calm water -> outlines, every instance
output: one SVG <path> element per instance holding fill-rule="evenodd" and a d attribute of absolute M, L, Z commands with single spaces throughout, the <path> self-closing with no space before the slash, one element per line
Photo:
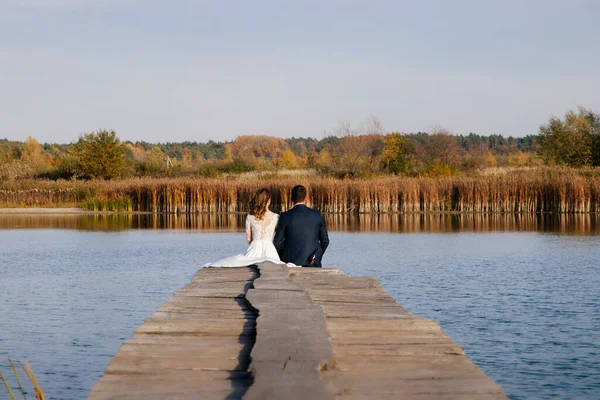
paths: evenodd
<path fill-rule="evenodd" d="M 332 242 L 323 262 L 354 276 L 374 275 L 397 301 L 413 313 L 437 320 L 451 337 L 466 348 L 468 356 L 498 382 L 512 399 L 600 399 L 600 234 L 596 218 L 502 217 L 410 216 L 354 219 L 344 218 L 330 219 Z M 30 361 L 49 399 L 82 399 L 100 376 L 123 340 L 130 336 L 137 326 L 180 287 L 188 282 L 202 263 L 244 251 L 245 242 L 237 216 L 168 220 L 134 216 L 38 216 L 0 216 L 0 370 L 8 374 L 7 358 Z M 0 399 L 7 397 L 0 386 Z"/>

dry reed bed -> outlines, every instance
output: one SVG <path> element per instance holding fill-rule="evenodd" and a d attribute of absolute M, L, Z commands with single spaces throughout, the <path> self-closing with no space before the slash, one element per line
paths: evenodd
<path fill-rule="evenodd" d="M 0 184 L 0 207 L 51 207 L 88 204 L 98 210 L 122 207 L 124 211 L 144 211 L 160 213 L 196 213 L 245 212 L 255 191 L 263 186 L 273 191 L 273 210 L 280 211 L 288 209 L 291 205 L 289 194 L 291 187 L 297 184 L 304 184 L 310 192 L 312 206 L 326 213 L 406 213 L 423 212 L 538 213 L 542 212 L 565 213 L 600 212 L 600 177 L 541 171 L 523 173 L 472 177 L 424 178 L 390 177 L 362 180 L 346 180 L 314 177 L 294 178 L 288 177 L 263 179 L 238 177 L 220 178 L 148 178 L 111 181 L 24 181 Z"/>

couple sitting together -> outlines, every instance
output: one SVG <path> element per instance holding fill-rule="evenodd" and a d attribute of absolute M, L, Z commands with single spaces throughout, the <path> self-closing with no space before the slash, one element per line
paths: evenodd
<path fill-rule="evenodd" d="M 255 195 L 251 204 L 251 210 L 246 219 L 246 234 L 249 246 L 246 254 L 233 256 L 207 264 L 204 266 L 221 267 L 238 267 L 252 265 L 267 261 L 282 264 L 286 264 L 291 267 L 321 267 L 321 261 L 329 242 L 326 225 L 320 212 L 306 206 L 307 191 L 304 186 L 298 185 L 291 190 L 291 199 L 295 207 L 279 215 L 270 211 L 271 195 L 270 191 L 264 188 L 259 190 Z"/>

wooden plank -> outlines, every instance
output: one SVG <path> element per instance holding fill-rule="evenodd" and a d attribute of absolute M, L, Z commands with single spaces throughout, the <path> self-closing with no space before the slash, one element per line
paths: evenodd
<path fill-rule="evenodd" d="M 189 336 L 175 335 L 171 336 L 167 335 L 158 335 L 134 334 L 132 337 L 124 342 L 123 346 L 128 344 L 137 345 L 160 346 L 169 347 L 173 346 L 182 347 L 195 347 L 199 348 L 216 347 L 241 346 L 254 343 L 254 341 L 245 342 L 241 340 L 241 338 L 233 336 L 227 337 L 203 337 L 201 341 L 195 336 Z"/>
<path fill-rule="evenodd" d="M 176 306 L 199 309 L 212 310 L 246 310 L 250 308 L 246 305 L 244 305 L 245 301 L 244 299 L 218 298 L 204 298 L 200 301 L 196 298 L 189 296 L 173 296 L 162 306 Z"/>
<path fill-rule="evenodd" d="M 328 381 L 328 385 L 333 392 L 337 394 L 350 393 L 360 393 L 366 398 L 378 398 L 384 395 L 395 395 L 399 398 L 403 398 L 407 395 L 428 395 L 432 399 L 438 398 L 440 394 L 466 396 L 472 399 L 479 399 L 481 394 L 495 394 L 499 395 L 503 393 L 501 388 L 490 379 L 473 379 L 466 376 L 456 378 L 440 379 L 412 379 L 408 380 L 396 379 L 385 380 L 374 377 L 350 380 L 351 379 L 339 379 Z"/>
<path fill-rule="evenodd" d="M 254 381 L 244 398 L 250 400 L 275 399 L 332 399 L 333 396 L 321 380 L 318 370 L 319 366 L 330 361 L 333 353 L 326 328 L 324 315 L 319 307 L 314 304 L 305 292 L 294 290 L 299 286 L 289 280 L 286 267 L 270 263 L 259 264 L 260 276 L 255 282 L 255 288 L 248 291 L 247 298 L 254 308 L 260 310 L 256 328 L 257 339 L 251 354 L 252 359 L 251 368 Z M 261 284 L 262 279 L 269 283 Z"/>
<path fill-rule="evenodd" d="M 430 320 L 414 318 L 408 319 L 390 319 L 380 318 L 375 321 L 366 321 L 358 319 L 334 319 L 328 320 L 328 330 L 344 330 L 352 332 L 378 332 L 387 331 L 398 332 L 409 331 L 432 332 L 444 334 L 441 328 L 437 322 Z"/>
<path fill-rule="evenodd" d="M 355 303 L 351 304 L 347 303 L 322 303 L 321 306 L 325 314 L 326 318 L 348 318 L 352 319 L 357 318 L 364 320 L 365 319 L 378 319 L 382 318 L 387 319 L 399 319 L 414 318 L 404 308 L 397 304 L 359 304 Z M 331 324 L 336 321 L 330 321 Z"/>
<path fill-rule="evenodd" d="M 190 284 L 179 290 L 136 330 L 133 336 L 125 342 L 107 367 L 103 377 L 90 392 L 89 399 L 180 399 L 197 398 L 208 399 L 241 398 L 251 384 L 251 379 L 248 369 L 250 361 L 249 355 L 255 339 L 256 311 L 249 306 L 244 297 L 257 273 L 253 268 L 201 269 Z"/>
<path fill-rule="evenodd" d="M 358 279 L 335 273 L 307 270 L 293 273 L 293 280 L 303 286 L 313 301 L 323 308 L 326 318 L 327 330 L 333 344 L 333 360 L 322 370 L 322 377 L 327 383 L 328 387 L 338 399 L 397 398 L 424 399 L 458 398 L 463 399 L 505 399 L 502 389 L 466 358 L 463 348 L 447 337 L 437 323 L 412 315 L 396 303 L 382 287 L 369 279 Z"/>
<path fill-rule="evenodd" d="M 247 371 L 247 365 L 243 365 L 240 361 L 249 361 L 248 357 L 240 357 L 240 360 L 233 358 L 224 358 L 220 357 L 210 358 L 198 358 L 194 359 L 187 357 L 172 357 L 167 354 L 163 356 L 148 356 L 144 354 L 134 354 L 118 353 L 113 359 L 105 371 L 106 374 L 115 373 L 142 373 L 146 371 L 167 370 L 172 371 L 177 370 L 238 371 Z"/>
<path fill-rule="evenodd" d="M 248 310 L 210 310 L 187 307 L 182 307 L 167 305 L 163 305 L 157 310 L 153 316 L 157 318 L 173 318 L 187 316 L 197 319 L 202 319 L 206 320 L 211 319 L 255 319 L 256 317 L 255 312 Z"/>
<path fill-rule="evenodd" d="M 280 264 L 264 263 L 255 267 L 233 268 L 203 268 L 194 277 L 192 282 L 179 290 L 137 329 L 134 335 L 124 343 L 105 371 L 105 375 L 90 392 L 90 399 L 240 399 L 363 399 L 371 398 L 444 399 L 505 399 L 502 389 L 464 355 L 463 348 L 452 341 L 435 322 L 412 315 L 395 301 L 374 278 L 350 278 L 337 269 L 289 268 Z"/>
<path fill-rule="evenodd" d="M 154 376 L 133 377 L 125 381 L 117 376 L 112 376 L 112 380 L 109 378 L 103 381 L 95 391 L 100 392 L 133 393 L 146 391 L 151 392 L 165 393 L 173 392 L 196 393 L 200 390 L 207 392 L 219 391 L 224 392 L 231 391 L 232 387 L 232 380 L 228 379 L 208 380 L 203 380 L 200 386 L 197 379 L 187 379 L 176 377 L 169 377 L 166 379 L 160 376 L 152 375 Z M 235 382 L 237 384 L 251 385 L 249 376 Z"/>
<path fill-rule="evenodd" d="M 139 327 L 136 333 L 155 334 L 185 335 L 206 336 L 230 336 L 232 337 L 254 335 L 255 330 L 254 326 L 247 326 L 242 320 L 238 323 L 224 323 L 228 320 L 215 321 L 214 323 L 208 323 L 204 321 L 185 320 L 181 320 L 169 322 L 149 320 Z M 236 320 L 229 320 L 236 322 Z"/>
<path fill-rule="evenodd" d="M 375 278 L 350 278 L 346 277 L 340 278 L 332 278 L 328 277 L 327 279 L 305 279 L 307 280 L 296 279 L 295 281 L 301 284 L 305 288 L 309 290 L 321 289 L 334 290 L 355 290 L 359 291 L 364 290 L 369 290 L 384 291 L 383 287 L 380 284 Z"/>
<path fill-rule="evenodd" d="M 388 355 L 397 357 L 402 356 L 417 355 L 421 356 L 436 355 L 464 355 L 464 348 L 447 339 L 442 343 L 428 342 L 424 340 L 415 343 L 398 341 L 392 338 L 386 339 L 374 338 L 369 341 L 352 340 L 351 338 L 344 338 L 342 339 L 333 339 L 334 343 L 334 348 L 336 356 L 336 360 L 343 356 L 347 355 L 364 357 L 368 355 Z"/>
<path fill-rule="evenodd" d="M 236 343 L 232 343 L 226 346 L 208 346 L 204 345 L 198 346 L 167 345 L 169 346 L 153 344 L 155 345 L 125 343 L 118 352 L 123 355 L 132 354 L 142 354 L 149 357 L 176 357 L 198 359 L 209 359 L 214 358 L 233 359 L 237 359 L 241 357 L 240 353 L 244 348 L 244 344 Z"/>
<path fill-rule="evenodd" d="M 314 292 L 308 291 L 307 292 L 313 301 L 318 304 L 334 303 L 343 304 L 361 303 L 366 304 L 380 304 L 384 303 L 391 304 L 395 304 L 395 301 L 390 296 L 383 293 L 352 293 L 350 290 L 343 293 L 330 293 L 327 291 L 318 291 Z"/>
<path fill-rule="evenodd" d="M 226 298 L 231 299 L 236 298 L 243 299 L 245 296 L 244 292 L 240 289 L 220 289 L 202 288 L 198 288 L 186 289 L 185 288 L 178 290 L 175 294 L 175 296 L 181 296 L 203 298 Z"/>
<path fill-rule="evenodd" d="M 279 290 L 296 291 L 303 292 L 304 290 L 301 286 L 286 278 L 279 278 L 275 279 L 272 277 L 261 277 L 254 282 L 254 289 L 271 290 Z"/>

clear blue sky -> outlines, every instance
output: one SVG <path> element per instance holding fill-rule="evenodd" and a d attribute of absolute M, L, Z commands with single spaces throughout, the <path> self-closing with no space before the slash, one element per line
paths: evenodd
<path fill-rule="evenodd" d="M 113 129 L 125 140 L 169 141 L 232 139 L 241 134 L 320 137 L 334 129 L 340 120 L 357 126 L 370 115 L 378 116 L 386 129 L 412 132 L 444 127 L 458 134 L 472 132 L 520 136 L 536 132 L 540 124 L 580 105 L 600 111 L 600 0 L 535 0 L 309 1 L 15 0 L 0 0 L 0 137 L 22 140 L 31 135 L 44 142 L 69 142 L 82 133 L 102 128 Z"/>

